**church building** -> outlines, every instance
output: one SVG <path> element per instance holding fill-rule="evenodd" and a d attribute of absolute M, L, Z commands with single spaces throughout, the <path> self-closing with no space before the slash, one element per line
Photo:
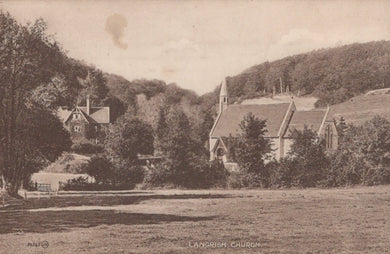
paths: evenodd
<path fill-rule="evenodd" d="M 251 113 L 260 119 L 266 120 L 266 127 L 267 131 L 264 137 L 271 140 L 273 151 L 273 155 L 276 160 L 279 160 L 287 154 L 293 141 L 290 130 L 303 130 L 305 126 L 316 132 L 321 139 L 325 139 L 327 150 L 333 150 L 337 149 L 338 141 L 338 136 L 336 126 L 329 116 L 329 108 L 325 109 L 317 109 L 302 111 L 297 110 L 293 98 L 290 103 L 260 104 L 249 105 L 237 104 L 229 105 L 228 100 L 228 93 L 226 81 L 222 81 L 219 100 L 219 112 L 214 124 L 210 132 L 209 139 L 210 160 L 218 159 L 223 161 L 226 167 L 231 170 L 237 169 L 237 165 L 230 156 L 230 151 L 229 141 L 231 137 L 238 137 L 241 133 L 239 125 L 246 114 Z"/>

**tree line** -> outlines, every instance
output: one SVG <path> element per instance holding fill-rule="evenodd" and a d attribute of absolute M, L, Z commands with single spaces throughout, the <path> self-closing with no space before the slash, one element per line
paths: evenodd
<path fill-rule="evenodd" d="M 228 185 L 235 188 L 250 187 L 271 187 L 275 188 L 306 187 L 332 187 L 356 185 L 374 185 L 390 183 L 390 122 L 380 116 L 376 116 L 360 126 L 347 125 L 342 118 L 337 126 L 340 137 L 338 149 L 332 152 L 326 150 L 324 140 L 315 132 L 305 126 L 303 130 L 291 130 L 291 136 L 293 140 L 290 151 L 279 162 L 273 159 L 269 160 L 269 155 L 272 150 L 270 140 L 264 138 L 264 132 L 266 128 L 266 121 L 257 118 L 250 114 L 245 116 L 240 125 L 242 133 L 233 143 L 235 157 L 241 170 L 233 174 L 228 180 Z"/>
<path fill-rule="evenodd" d="M 322 106 L 331 105 L 343 102 L 350 98 L 374 89 L 390 87 L 390 41 L 376 41 L 378 42 L 359 43 L 333 48 L 317 50 L 307 53 L 286 57 L 280 60 L 269 62 L 268 61 L 250 68 L 238 75 L 226 78 L 231 101 L 240 101 L 245 99 L 256 98 L 262 96 L 268 96 L 274 93 L 279 93 L 289 91 L 298 96 L 307 95 L 311 95 L 320 98 L 316 106 Z"/>
<path fill-rule="evenodd" d="M 179 110 L 170 108 L 166 111 L 161 108 L 157 132 L 153 134 L 152 127 L 144 123 L 140 119 L 123 117 L 115 128 L 111 130 L 106 142 L 107 152 L 94 157 L 87 166 L 86 172 L 96 178 L 95 186 L 103 188 L 105 184 L 115 181 L 119 175 L 114 171 L 120 169 L 119 179 L 124 179 L 124 188 L 133 188 L 138 184 L 143 188 L 167 187 L 176 188 L 279 188 L 333 187 L 357 185 L 390 184 L 390 122 L 383 118 L 378 116 L 360 126 L 347 125 L 343 120 L 337 123 L 340 140 L 337 151 L 326 151 L 324 140 L 317 133 L 305 126 L 303 130 L 291 130 L 292 143 L 291 148 L 285 157 L 276 162 L 272 155 L 273 150 L 270 139 L 265 138 L 267 125 L 265 120 L 260 119 L 251 114 L 245 115 L 240 125 L 241 133 L 238 137 L 230 137 L 228 142 L 230 155 L 238 165 L 238 171 L 230 172 L 226 170 L 222 161 L 216 160 L 209 163 L 206 149 L 195 140 L 191 138 L 188 121 L 184 113 Z M 151 152 L 154 148 L 157 154 L 162 155 L 162 160 L 154 164 L 145 167 L 137 166 L 137 154 Z"/>

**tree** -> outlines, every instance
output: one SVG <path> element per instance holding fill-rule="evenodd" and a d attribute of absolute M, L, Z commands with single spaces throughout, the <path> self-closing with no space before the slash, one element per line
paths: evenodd
<path fill-rule="evenodd" d="M 103 100 L 102 104 L 109 107 L 110 109 L 110 123 L 114 123 L 119 117 L 125 114 L 125 106 L 123 102 L 118 98 L 114 96 L 109 96 Z"/>
<path fill-rule="evenodd" d="M 83 104 L 88 96 L 90 96 L 91 102 L 95 105 L 100 105 L 105 98 L 108 94 L 109 90 L 106 84 L 107 82 L 101 70 L 96 69 L 93 67 L 87 67 L 87 74 L 85 79 L 78 79 L 80 84 L 82 88 L 78 95 L 78 104 Z"/>
<path fill-rule="evenodd" d="M 46 24 L 41 20 L 37 20 L 34 24 L 24 26 L 18 23 L 7 13 L 0 12 L 0 127 L 1 175 L 3 175 L 8 193 L 13 196 L 17 196 L 17 192 L 23 179 L 27 177 L 40 166 L 44 160 L 58 156 L 58 151 L 66 147 L 52 143 L 53 139 L 60 138 L 59 143 L 63 144 L 66 139 L 62 132 L 61 122 L 56 122 L 46 111 L 39 109 L 34 109 L 35 105 L 26 105 L 30 92 L 39 86 L 49 83 L 59 69 L 60 63 L 64 57 L 61 51 L 55 42 L 45 34 Z M 38 118 L 40 122 L 34 120 Z M 48 128 L 51 124 L 53 128 Z M 53 153 L 50 151 L 55 148 Z"/>
<path fill-rule="evenodd" d="M 172 174 L 175 177 L 172 180 L 174 184 L 184 186 L 189 183 L 190 179 L 188 179 L 189 174 L 190 170 L 190 162 L 193 158 L 192 149 L 192 141 L 190 135 L 190 127 L 188 119 L 184 113 L 180 108 L 176 107 L 172 107 L 168 113 L 166 121 L 167 121 L 168 131 L 165 141 L 162 145 L 161 149 L 164 155 L 169 163 Z"/>
<path fill-rule="evenodd" d="M 153 145 L 154 139 L 153 134 L 152 127 L 144 122 L 137 118 L 131 117 L 124 115 L 118 119 L 116 123 L 110 127 L 106 140 L 106 147 L 111 157 L 117 159 L 122 160 L 126 160 L 132 162 L 137 161 L 137 154 L 153 154 L 154 149 Z"/>
<path fill-rule="evenodd" d="M 303 130 L 292 130 L 291 133 L 293 140 L 290 151 L 288 153 L 289 158 L 287 158 L 286 164 L 290 165 L 290 171 L 293 167 L 293 180 L 298 185 L 304 187 L 312 187 L 318 184 L 321 180 L 325 178 L 326 170 L 329 165 L 329 161 L 326 154 L 325 149 L 324 142 L 320 140 L 316 133 L 306 126 L 305 126 Z M 292 162 L 288 161 L 288 160 L 292 160 Z"/>
<path fill-rule="evenodd" d="M 86 173 L 94 178 L 97 184 L 101 183 L 104 185 L 110 182 L 110 180 L 113 174 L 113 166 L 110 161 L 106 158 L 102 156 L 93 156 L 87 164 L 86 164 L 84 169 Z"/>
<path fill-rule="evenodd" d="M 43 84 L 37 87 L 30 92 L 30 95 L 26 102 L 27 105 L 32 106 L 42 106 L 46 108 L 54 110 L 60 106 L 68 105 L 68 98 L 72 96 L 70 91 L 66 84 L 66 78 L 60 74 L 56 74 L 51 80 L 48 84 Z"/>
<path fill-rule="evenodd" d="M 235 157 L 239 166 L 244 172 L 249 173 L 254 173 L 260 176 L 265 182 L 268 177 L 268 174 L 265 165 L 265 160 L 269 158 L 269 154 L 272 150 L 270 140 L 265 138 L 266 128 L 266 120 L 262 120 L 256 117 L 251 113 L 250 113 L 243 117 L 245 118 L 241 121 L 240 126 L 242 133 L 238 138 L 236 142 L 235 153 Z"/>
<path fill-rule="evenodd" d="M 385 184 L 390 183 L 390 122 L 381 117 L 377 116 L 371 120 L 366 122 L 361 126 L 352 126 L 351 124 L 345 132 L 342 140 L 337 152 L 332 159 L 332 165 L 330 175 L 332 185 L 357 184 L 363 184 L 367 185 L 380 184 Z"/>
<path fill-rule="evenodd" d="M 6 159 L 2 168 L 2 174 L 5 180 L 8 193 L 13 196 L 17 196 L 17 192 L 23 181 L 27 181 L 33 173 L 37 172 L 45 165 L 59 157 L 64 150 L 69 150 L 71 143 L 69 133 L 64 129 L 61 121 L 53 114 L 45 108 L 32 108 L 21 113 L 16 122 L 15 130 L 17 134 L 13 139 L 14 157 Z M 1 146 L 0 154 L 7 154 Z"/>
<path fill-rule="evenodd" d="M 138 154 L 153 154 L 154 149 L 153 144 L 154 140 L 152 127 L 139 119 L 128 115 L 124 115 L 117 120 L 115 124 L 110 127 L 106 139 L 105 146 L 107 151 L 106 155 L 112 166 L 108 168 L 110 181 L 113 188 L 129 189 L 134 188 L 135 184 L 141 182 L 144 176 L 143 169 L 139 163 L 138 158 Z"/>
<path fill-rule="evenodd" d="M 205 157 L 203 154 L 203 148 L 202 144 L 193 138 L 191 134 L 191 127 L 188 118 L 179 105 L 172 106 L 168 109 L 161 109 L 156 132 L 157 133 L 158 147 L 159 150 L 164 159 L 161 164 L 157 166 L 156 173 L 165 174 L 166 184 L 172 184 L 176 186 L 193 187 L 197 187 L 203 180 L 200 175 L 203 168 L 201 167 L 208 167 Z M 150 180 L 154 179 L 153 175 L 149 176 Z"/>
<path fill-rule="evenodd" d="M 157 124 L 155 132 L 155 144 L 156 152 L 159 154 L 163 153 L 164 147 L 165 142 L 167 142 L 167 135 L 169 131 L 169 129 L 167 123 L 166 114 L 166 110 L 162 105 L 159 110 L 159 116 L 158 114 Z"/>

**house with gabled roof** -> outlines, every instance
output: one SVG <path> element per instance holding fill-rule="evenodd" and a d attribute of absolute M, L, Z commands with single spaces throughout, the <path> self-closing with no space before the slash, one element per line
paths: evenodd
<path fill-rule="evenodd" d="M 273 150 L 273 157 L 278 160 L 287 155 L 293 142 L 293 138 L 291 134 L 292 129 L 301 130 L 306 126 L 316 132 L 320 138 L 325 139 L 326 148 L 330 150 L 336 150 L 338 142 L 338 136 L 336 127 L 333 121 L 328 119 L 329 109 L 318 109 L 302 111 L 297 110 L 293 99 L 288 103 L 246 105 L 240 104 L 229 105 L 226 81 L 222 82 L 219 101 L 219 112 L 214 124 L 210 132 L 209 141 L 210 160 L 218 159 L 223 161 L 227 168 L 233 169 L 238 168 L 231 153 L 231 139 L 237 137 L 242 133 L 239 125 L 246 114 L 251 113 L 260 119 L 266 120 L 266 128 L 267 130 L 265 138 L 270 139 Z"/>
<path fill-rule="evenodd" d="M 58 117 L 61 119 L 65 127 L 70 133 L 73 140 L 78 139 L 84 138 L 98 144 L 104 142 L 105 129 L 109 127 L 110 121 L 110 107 L 97 107 L 91 106 L 89 96 L 87 96 L 86 102 L 86 106 L 77 106 L 71 110 L 59 108 L 57 112 Z"/>

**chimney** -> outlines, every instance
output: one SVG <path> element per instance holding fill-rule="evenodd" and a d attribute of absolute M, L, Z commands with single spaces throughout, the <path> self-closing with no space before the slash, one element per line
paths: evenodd
<path fill-rule="evenodd" d="M 91 96 L 87 95 L 86 100 L 86 111 L 87 115 L 90 115 L 90 97 Z"/>

